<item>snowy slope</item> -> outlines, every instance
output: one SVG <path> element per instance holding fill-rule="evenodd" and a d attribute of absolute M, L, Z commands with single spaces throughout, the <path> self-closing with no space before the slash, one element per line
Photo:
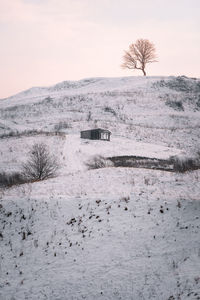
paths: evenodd
<path fill-rule="evenodd" d="M 200 208 L 198 180 L 190 175 L 178 176 L 156 171 L 125 170 L 119 168 L 115 170 L 95 170 L 89 173 L 76 174 L 55 180 L 17 188 L 8 191 L 1 202 L 2 233 L 1 246 L 1 262 L 0 299 L 12 299 L 131 299 L 199 299 L 200 284 L 199 275 L 200 264 L 199 259 L 199 218 Z"/>
<path fill-rule="evenodd" d="M 66 133 L 77 133 L 82 129 L 97 127 L 109 128 L 113 134 L 156 144 L 178 148 L 184 148 L 190 151 L 199 147 L 199 138 L 196 142 L 196 137 L 200 138 L 200 80 L 183 77 L 126 77 L 122 78 L 96 78 L 78 81 L 79 82 L 65 82 L 46 88 L 34 88 L 9 98 L 0 101 L 0 134 L 9 133 L 10 131 L 39 130 L 53 131 L 61 122 L 65 122 L 67 128 Z"/>
<path fill-rule="evenodd" d="M 113 137 L 110 142 L 104 141 L 95 141 L 80 139 L 80 135 L 67 135 L 62 137 L 58 136 L 46 136 L 42 134 L 34 137 L 32 136 L 18 138 L 0 139 L 0 147 L 1 151 L 0 155 L 1 159 L 0 171 L 2 172 L 6 170 L 15 171 L 19 171 L 22 164 L 27 158 L 33 144 L 36 143 L 45 142 L 51 151 L 56 154 L 60 161 L 61 169 L 61 174 L 67 174 L 70 172 L 74 172 L 87 169 L 87 162 L 94 157 L 99 155 L 104 157 L 119 156 L 141 156 L 160 159 L 168 159 L 172 156 L 184 157 L 186 154 L 183 150 L 161 146 L 159 145 L 139 142 L 126 138 Z"/>
<path fill-rule="evenodd" d="M 182 174 L 153 170 L 114 167 L 92 170 L 88 169 L 86 162 L 95 155 L 111 156 L 120 155 L 135 155 L 156 158 L 166 159 L 173 155 L 182 156 L 193 156 L 200 148 L 200 112 L 199 108 L 200 80 L 183 77 L 126 77 L 124 78 L 93 78 L 75 82 L 63 82 L 51 87 L 33 88 L 7 99 L 0 100 L 0 135 L 18 131 L 17 136 L 0 138 L 0 171 L 19 171 L 32 145 L 44 141 L 59 160 L 61 167 L 56 177 L 47 180 L 0 190 L 0 300 L 41 300 L 45 299 L 60 300 L 100 299 L 104 300 L 129 299 L 138 300 L 142 299 L 171 300 L 200 300 L 200 170 Z M 83 140 L 79 137 L 79 130 L 96 127 L 108 128 L 112 133 L 110 142 Z M 66 135 L 45 135 L 38 130 L 54 132 L 59 129 Z M 34 135 L 25 135 L 23 131 L 36 130 Z"/>

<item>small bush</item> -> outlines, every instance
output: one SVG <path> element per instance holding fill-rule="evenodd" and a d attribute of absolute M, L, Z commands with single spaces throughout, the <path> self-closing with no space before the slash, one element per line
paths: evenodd
<path fill-rule="evenodd" d="M 54 129 L 57 131 L 61 131 L 59 130 L 66 129 L 71 128 L 71 127 L 68 123 L 64 121 L 61 121 L 57 124 L 55 124 Z"/>
<path fill-rule="evenodd" d="M 184 109 L 183 105 L 181 101 L 177 101 L 167 100 L 165 103 L 166 105 L 174 109 L 174 110 L 183 111 L 184 111 Z"/>
<path fill-rule="evenodd" d="M 22 174 L 18 172 L 11 173 L 7 173 L 3 172 L 4 173 L 0 173 L 0 187 L 9 187 L 13 185 L 22 184 L 26 182 L 26 181 Z"/>
<path fill-rule="evenodd" d="M 87 165 L 89 169 L 96 169 L 108 167 L 112 167 L 113 165 L 113 164 L 110 160 L 103 157 L 104 156 L 97 155 L 99 156 L 94 156 L 91 160 L 86 163 L 86 165 Z"/>
<path fill-rule="evenodd" d="M 192 158 L 184 158 L 172 157 L 171 156 L 170 161 L 173 165 L 173 169 L 175 172 L 179 172 L 182 173 L 200 168 L 200 161 L 198 157 Z"/>
<path fill-rule="evenodd" d="M 112 113 L 115 117 L 117 115 L 115 111 L 115 110 L 110 107 L 106 106 L 104 109 L 105 113 L 106 112 Z"/>
<path fill-rule="evenodd" d="M 53 101 L 53 97 L 52 99 L 50 96 L 47 97 L 43 100 L 47 102 L 47 103 L 51 103 Z"/>

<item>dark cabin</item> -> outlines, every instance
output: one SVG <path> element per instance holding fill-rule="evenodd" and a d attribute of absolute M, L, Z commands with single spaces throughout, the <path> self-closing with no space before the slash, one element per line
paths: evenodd
<path fill-rule="evenodd" d="M 97 128 L 99 129 L 93 129 L 89 130 L 81 131 L 81 138 L 85 139 L 100 140 L 110 141 L 110 137 L 111 133 L 109 130 L 104 130 L 106 129 Z"/>

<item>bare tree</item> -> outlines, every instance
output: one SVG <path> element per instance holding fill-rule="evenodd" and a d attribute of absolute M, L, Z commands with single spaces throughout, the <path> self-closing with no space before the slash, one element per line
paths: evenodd
<path fill-rule="evenodd" d="M 37 143 L 35 144 L 34 144 L 29 154 L 29 158 L 27 162 L 23 164 L 22 170 L 23 170 L 24 177 L 25 177 L 29 180 L 42 180 L 55 176 L 57 170 L 58 170 L 59 166 L 57 160 L 54 156 L 50 154 L 47 146 L 43 143 Z"/>
<path fill-rule="evenodd" d="M 149 41 L 150 40 L 144 39 L 139 39 L 134 43 L 136 44 L 131 44 L 128 51 L 125 51 L 125 55 L 123 56 L 124 62 L 122 65 L 122 68 L 135 69 L 142 70 L 142 71 L 145 77 L 146 75 L 146 70 L 145 72 L 146 64 L 156 62 L 156 57 L 154 44 Z"/>

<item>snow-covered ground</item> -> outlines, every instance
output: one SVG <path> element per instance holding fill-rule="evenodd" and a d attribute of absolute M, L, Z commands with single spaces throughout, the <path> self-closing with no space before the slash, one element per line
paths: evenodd
<path fill-rule="evenodd" d="M 13 188 L 2 193 L 1 208 L 2 233 L 1 244 L 1 270 L 0 293 L 1 299 L 141 299 L 199 299 L 200 281 L 199 271 L 200 267 L 200 229 L 199 172 L 181 175 L 165 172 L 134 169 L 110 168 L 76 173 L 42 182 Z"/>
<path fill-rule="evenodd" d="M 61 166 L 57 177 L 43 181 L 0 190 L 0 300 L 46 299 L 54 300 L 97 299 L 107 300 L 123 299 L 132 300 L 148 299 L 167 300 L 200 299 L 200 170 L 182 174 L 154 170 L 112 167 L 93 170 L 87 168 L 86 162 L 95 155 L 102 155 L 106 157 L 121 155 L 133 155 L 166 159 L 172 156 L 193 156 L 200 147 L 200 112 L 198 108 L 200 80 L 196 79 L 168 77 L 129 78 L 101 78 L 84 80 L 79 82 L 64 82 L 48 88 L 34 88 L 5 100 L 0 100 L 0 133 L 4 134 L 10 131 L 41 130 L 53 131 L 60 121 L 68 123 L 61 131 L 65 132 L 65 136 L 60 136 L 40 134 L 32 136 L 20 136 L 0 139 L 0 172 L 18 170 L 34 143 L 44 142 L 59 160 Z M 79 138 L 79 130 L 100 127 L 111 129 L 112 133 L 110 142 L 84 140 Z"/>

